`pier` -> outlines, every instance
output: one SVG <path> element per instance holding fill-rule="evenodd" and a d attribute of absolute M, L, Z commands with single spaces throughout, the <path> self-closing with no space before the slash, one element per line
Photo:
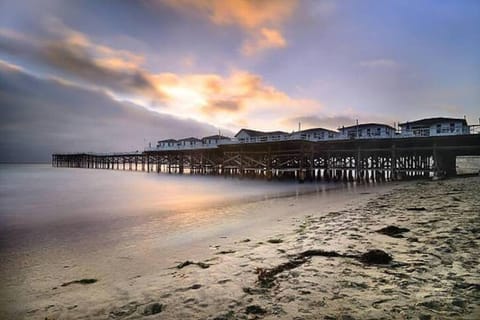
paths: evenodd
<path fill-rule="evenodd" d="M 456 156 L 465 156 L 480 155 L 480 134 L 468 134 L 466 135 L 379 139 L 356 139 L 325 141 L 316 142 L 300 140 L 253 143 L 229 143 L 210 148 L 167 150 L 150 149 L 140 152 L 100 154 L 90 153 L 52 154 L 52 166 L 57 167 L 82 168 L 114 170 L 125 170 L 177 174 L 208 175 L 216 175 L 271 179 L 295 179 L 302 183 L 306 180 L 345 181 L 374 181 L 397 180 L 426 177 L 447 177 L 456 175 Z"/>

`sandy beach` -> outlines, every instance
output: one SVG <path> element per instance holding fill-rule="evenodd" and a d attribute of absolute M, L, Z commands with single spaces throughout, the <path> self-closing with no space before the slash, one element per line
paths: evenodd
<path fill-rule="evenodd" d="M 478 259 L 480 220 L 480 177 L 472 177 L 438 181 L 389 183 L 375 187 L 360 186 L 318 194 L 258 201 L 227 209 L 249 212 L 234 228 L 205 233 L 180 247 L 160 250 L 140 250 L 134 246 L 127 251 L 106 253 L 101 250 L 90 261 L 51 261 L 46 274 L 40 261 L 30 275 L 2 275 L 5 285 L 2 301 L 3 318 L 51 319 L 338 319 L 478 319 L 480 312 L 480 270 Z M 394 260 L 384 264 L 368 264 L 354 257 L 373 249 L 381 249 Z M 308 250 L 335 252 L 338 256 L 310 256 L 293 265 L 297 255 Z M 259 277 L 260 273 L 278 270 L 265 284 Z M 389 236 L 376 231 L 389 226 L 395 226 Z"/>

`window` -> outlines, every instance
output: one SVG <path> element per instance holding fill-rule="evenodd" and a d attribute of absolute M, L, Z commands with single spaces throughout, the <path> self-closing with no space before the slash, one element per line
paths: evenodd
<path fill-rule="evenodd" d="M 437 124 L 436 129 L 436 133 L 441 133 L 441 124 Z"/>
<path fill-rule="evenodd" d="M 429 136 L 429 129 L 427 128 L 412 128 L 413 135 L 416 136 Z"/>
<path fill-rule="evenodd" d="M 450 123 L 450 132 L 454 132 L 455 130 L 455 124 L 454 123 Z"/>

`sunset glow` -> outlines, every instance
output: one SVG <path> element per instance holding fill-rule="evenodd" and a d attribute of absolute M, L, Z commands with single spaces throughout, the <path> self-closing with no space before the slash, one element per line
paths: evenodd
<path fill-rule="evenodd" d="M 35 88 L 46 87 L 36 98 L 37 104 L 50 106 L 42 109 L 46 120 L 54 105 L 64 116 L 70 132 L 82 133 L 85 125 L 75 113 L 83 109 L 82 116 L 113 125 L 105 128 L 92 123 L 90 132 L 101 130 L 107 134 L 125 134 L 114 144 L 104 141 L 114 150 L 137 148 L 145 142 L 168 137 L 199 136 L 222 132 L 231 136 L 243 126 L 263 130 L 296 130 L 300 121 L 303 128 L 322 127 L 333 129 L 360 121 L 383 122 L 389 124 L 431 116 L 467 117 L 470 123 L 477 122 L 480 97 L 479 58 L 479 4 L 473 1 L 421 1 L 413 7 L 401 1 L 386 4 L 382 1 L 277 1 L 221 0 L 181 1 L 159 0 L 115 2 L 84 1 L 77 3 L 44 0 L 34 6 L 13 0 L 0 3 L 0 56 L 1 88 L 8 105 L 2 105 L 5 113 L 31 106 L 18 99 Z M 57 123 L 20 130 L 35 130 L 34 136 L 46 136 L 65 131 Z M 24 93 L 9 98 L 11 84 Z M 69 99 L 67 91 L 74 91 L 83 99 Z M 1 134 L 15 136 L 18 140 L 21 134 L 8 131 Z M 59 149 L 73 143 L 65 140 L 59 144 Z M 18 118 L 23 125 L 30 126 L 30 120 Z M 86 149 L 97 150 L 97 146 L 85 145 Z"/>
<path fill-rule="evenodd" d="M 0 319 L 164 319 L 168 320 L 299 319 L 480 319 L 478 246 L 480 219 L 480 0 L 0 0 L 0 284 Z"/>

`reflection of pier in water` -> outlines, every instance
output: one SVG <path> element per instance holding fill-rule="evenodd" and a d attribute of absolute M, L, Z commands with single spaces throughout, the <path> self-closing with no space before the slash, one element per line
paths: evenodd
<path fill-rule="evenodd" d="M 262 177 L 266 179 L 287 178 L 296 179 L 301 182 L 308 180 L 378 181 L 437 176 L 452 176 L 456 174 L 456 156 L 480 155 L 480 134 L 435 137 L 345 140 L 314 142 L 300 140 L 257 143 L 249 143 L 227 144 L 208 149 L 150 150 L 142 152 L 102 154 L 85 153 L 65 154 L 52 154 L 52 165 L 56 167 L 91 168 L 175 173 L 202 174 L 248 177 Z"/>

